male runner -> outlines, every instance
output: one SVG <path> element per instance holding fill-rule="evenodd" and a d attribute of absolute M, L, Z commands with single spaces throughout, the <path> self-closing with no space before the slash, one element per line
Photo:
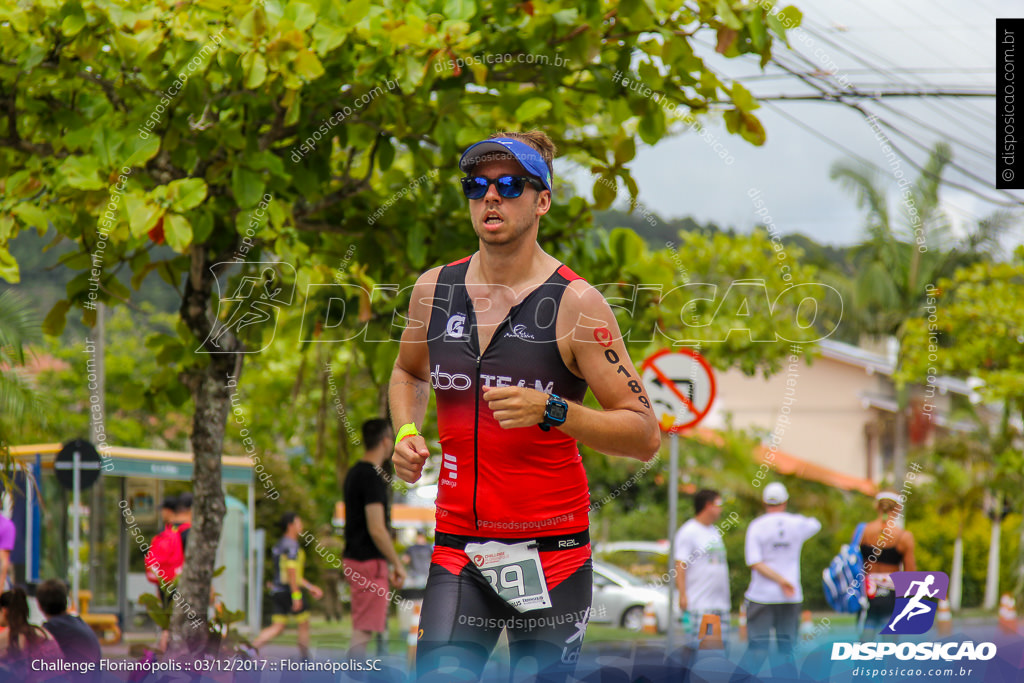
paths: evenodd
<path fill-rule="evenodd" d="M 610 455 L 649 460 L 661 445 L 656 419 L 607 302 L 598 291 L 538 246 L 539 220 L 551 208 L 553 142 L 541 131 L 499 134 L 466 149 L 459 166 L 480 251 L 454 263 L 428 271 L 417 280 L 390 386 L 391 411 L 398 435 L 393 458 L 398 476 L 411 483 L 419 479 L 429 451 L 417 428 L 424 420 L 431 385 L 436 397 L 442 459 L 436 506 L 437 535 L 421 618 L 416 662 L 420 680 L 477 680 L 502 630 L 508 630 L 513 679 L 522 676 L 532 657 L 544 681 L 563 681 L 574 671 L 589 615 L 592 594 L 587 481 L 576 441 Z M 588 385 L 604 410 L 582 406 Z M 460 670 L 443 669 L 450 662 Z"/>
<path fill-rule="evenodd" d="M 305 552 L 298 541 L 303 532 L 303 521 L 296 512 L 287 512 L 282 515 L 279 523 L 283 533 L 281 538 L 272 549 L 274 571 L 271 587 L 270 601 L 272 609 L 272 624 L 261 631 L 252 644 L 257 651 L 282 633 L 289 622 L 296 622 L 298 630 L 297 644 L 302 658 L 309 660 L 310 631 L 309 614 L 303 589 L 308 590 L 316 600 L 322 598 L 322 591 L 304 578 Z"/>

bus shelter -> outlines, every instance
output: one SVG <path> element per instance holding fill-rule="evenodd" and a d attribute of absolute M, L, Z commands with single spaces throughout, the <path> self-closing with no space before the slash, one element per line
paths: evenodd
<path fill-rule="evenodd" d="M 186 488 L 180 482 L 191 482 L 194 468 L 192 453 L 109 446 L 103 449 L 103 457 L 109 457 L 94 488 L 81 492 L 82 507 L 88 507 L 79 553 L 81 586 L 94 594 L 90 612 L 117 614 L 122 630 L 131 630 L 141 593 L 155 593 L 156 587 L 145 579 L 142 543 L 148 543 L 162 528 L 160 506 L 164 494 Z M 73 516 L 68 514 L 73 495 L 59 484 L 54 473 L 54 461 L 63 443 L 11 446 L 10 452 L 15 465 L 12 518 L 18 529 L 16 545 L 11 557 L 17 580 L 33 584 L 53 576 L 70 581 L 74 565 L 69 544 Z M 262 597 L 259 589 L 263 551 L 263 531 L 254 529 L 255 493 L 252 459 L 242 456 L 222 456 L 222 476 L 227 508 L 216 565 L 227 570 L 214 580 L 214 588 L 228 609 L 246 611 L 246 627 L 253 632 L 260 628 Z M 141 534 L 130 534 L 124 511 L 129 509 Z"/>

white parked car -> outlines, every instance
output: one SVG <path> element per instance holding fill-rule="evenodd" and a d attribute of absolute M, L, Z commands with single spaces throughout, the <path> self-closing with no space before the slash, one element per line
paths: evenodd
<path fill-rule="evenodd" d="M 598 544 L 594 548 L 594 556 L 604 562 L 615 566 L 631 574 L 647 581 L 662 581 L 665 573 L 669 571 L 669 543 L 666 539 L 661 541 L 623 541 Z"/>
<path fill-rule="evenodd" d="M 667 587 L 647 584 L 642 580 L 609 564 L 594 560 L 593 565 L 594 582 L 591 621 L 597 623 L 606 623 L 639 632 L 643 626 L 644 607 L 649 603 L 653 603 L 659 632 L 665 631 L 668 623 L 668 600 Z"/>

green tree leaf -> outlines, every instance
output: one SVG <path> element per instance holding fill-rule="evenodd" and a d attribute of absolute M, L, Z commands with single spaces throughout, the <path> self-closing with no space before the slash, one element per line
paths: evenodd
<path fill-rule="evenodd" d="M 176 251 L 180 253 L 184 252 L 191 242 L 193 237 L 191 225 L 187 218 L 179 214 L 171 213 L 166 213 L 164 223 L 164 233 L 167 244 Z"/>
<path fill-rule="evenodd" d="M 190 178 L 172 181 L 167 187 L 167 196 L 171 202 L 171 207 L 175 212 L 183 213 L 198 206 L 206 197 L 207 186 L 204 180 L 200 178 Z"/>
<path fill-rule="evenodd" d="M 742 30 L 743 26 L 742 22 L 735 14 L 730 7 L 728 0 L 716 0 L 715 6 L 718 14 L 729 28 L 737 31 Z"/>
<path fill-rule="evenodd" d="M 344 23 L 349 26 L 354 26 L 360 23 L 366 16 L 369 12 L 371 5 L 370 0 L 354 0 L 351 2 L 347 3 L 343 11 Z M 444 13 L 446 17 L 451 18 L 451 16 L 446 10 Z"/>
<path fill-rule="evenodd" d="M 731 91 L 732 99 L 737 108 L 744 112 L 752 111 L 760 106 L 755 100 L 748 90 L 740 83 L 737 81 L 732 84 Z"/>
<path fill-rule="evenodd" d="M 759 7 L 755 7 L 750 10 L 747 16 L 747 25 L 752 42 L 756 50 L 761 51 L 766 47 L 768 38 L 766 27 L 764 21 L 764 11 Z"/>
<path fill-rule="evenodd" d="M 317 14 L 315 9 L 311 6 L 304 3 L 293 0 L 287 4 L 285 9 L 284 18 L 291 21 L 297 30 L 304 31 L 317 22 Z"/>
<path fill-rule="evenodd" d="M 264 82 L 268 73 L 266 61 L 261 54 L 254 52 L 249 52 L 243 59 L 243 68 L 245 72 L 245 79 L 244 86 L 248 89 L 258 89 Z"/>
<path fill-rule="evenodd" d="M 149 133 L 146 138 L 133 136 L 130 145 L 132 149 L 129 153 L 124 165 L 129 168 L 143 165 L 155 156 L 160 148 L 160 139 L 155 133 Z"/>
<path fill-rule="evenodd" d="M 20 276 L 18 264 L 10 253 L 5 245 L 0 247 L 0 277 L 9 283 L 14 284 L 20 282 Z"/>
<path fill-rule="evenodd" d="M 313 46 L 317 53 L 322 57 L 341 45 L 345 40 L 347 36 L 345 31 L 329 20 L 325 19 L 320 19 L 315 25 L 312 33 L 313 39 Z"/>
<path fill-rule="evenodd" d="M 299 52 L 296 57 L 293 67 L 296 73 L 303 77 L 307 81 L 311 81 L 323 75 L 324 71 L 323 67 L 318 57 L 312 50 L 307 49 Z"/>
<path fill-rule="evenodd" d="M 62 333 L 66 323 L 66 316 L 71 306 L 70 300 L 59 300 L 54 305 L 44 319 L 42 326 L 44 333 L 51 336 L 57 336 Z"/>
<path fill-rule="evenodd" d="M 127 192 L 124 196 L 124 203 L 128 216 L 131 233 L 134 237 L 142 237 L 155 226 L 157 222 L 164 214 L 164 209 L 152 202 L 147 197 Z"/>
<path fill-rule="evenodd" d="M 24 225 L 31 227 L 35 227 L 41 234 L 47 231 L 49 227 L 49 222 L 45 211 L 32 204 L 26 203 L 20 203 L 13 208 L 12 213 L 19 218 Z"/>
<path fill-rule="evenodd" d="M 516 109 L 515 118 L 520 121 L 527 121 L 532 120 L 541 116 L 551 109 L 552 104 L 549 100 L 541 98 L 530 98 L 524 102 Z"/>
<path fill-rule="evenodd" d="M 633 137 L 623 137 L 615 146 L 615 165 L 620 166 L 632 160 L 635 156 L 635 142 Z"/>
<path fill-rule="evenodd" d="M 257 204 L 264 194 L 265 186 L 261 175 L 237 164 L 232 170 L 231 181 L 231 189 L 239 207 L 248 208 Z"/>
<path fill-rule="evenodd" d="M 100 164 L 98 159 L 90 154 L 85 156 L 68 156 L 61 164 L 59 168 L 69 185 L 74 188 L 84 190 L 98 190 L 106 186 L 99 176 Z"/>
<path fill-rule="evenodd" d="M 611 206 L 617 196 L 617 186 L 614 176 L 601 175 L 595 182 L 593 187 L 594 205 L 594 210 L 604 210 Z"/>
<path fill-rule="evenodd" d="M 467 21 L 474 17 L 476 13 L 476 3 L 472 0 L 444 0 L 443 14 L 448 20 L 457 21 Z"/>

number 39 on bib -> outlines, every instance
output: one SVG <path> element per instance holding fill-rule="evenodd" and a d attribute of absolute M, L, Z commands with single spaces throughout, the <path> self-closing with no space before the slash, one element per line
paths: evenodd
<path fill-rule="evenodd" d="M 541 565 L 536 542 L 527 541 L 515 544 L 506 544 L 495 541 L 484 543 L 471 543 L 466 545 L 465 551 L 498 595 L 510 605 L 520 612 L 525 612 L 550 607 L 551 603 Z"/>

